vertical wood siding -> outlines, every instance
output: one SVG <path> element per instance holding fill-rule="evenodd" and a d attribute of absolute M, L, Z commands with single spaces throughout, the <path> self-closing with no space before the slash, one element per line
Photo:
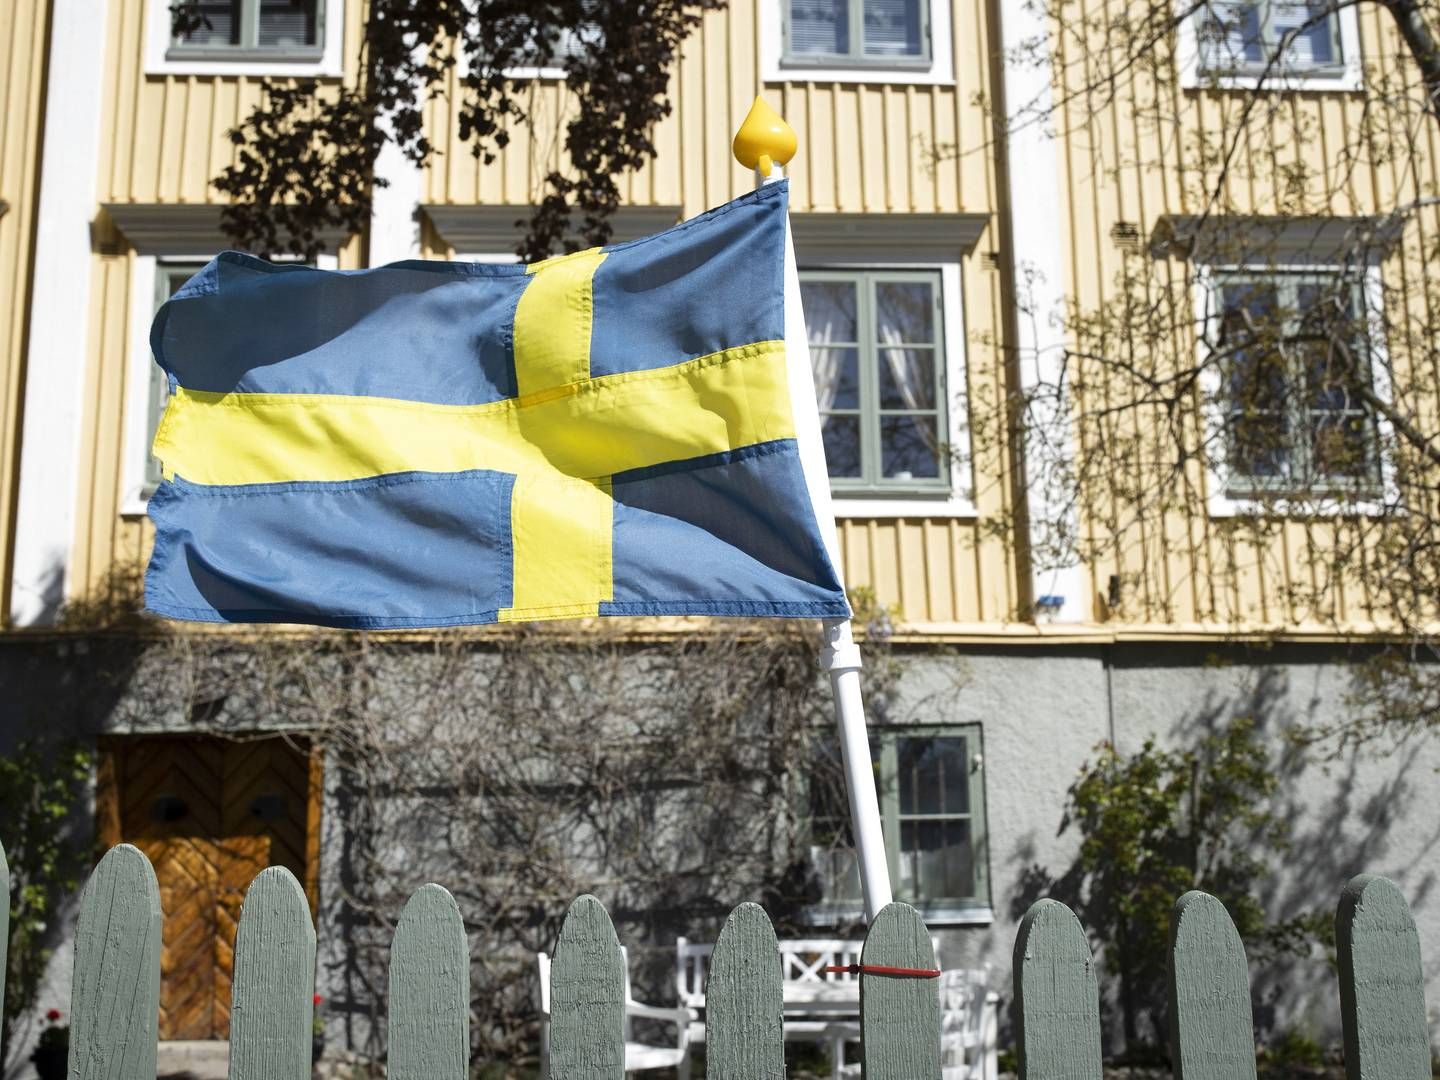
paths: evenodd
<path fill-rule="evenodd" d="M 983 5 L 957 5 L 953 38 L 957 85 L 908 87 L 801 82 L 762 87 L 798 130 L 802 142 L 792 172 L 797 212 L 993 212 L 997 194 L 993 160 L 973 153 L 930 168 L 921 149 L 938 144 L 984 142 L 987 120 L 974 100 L 990 79 Z M 259 99 L 260 81 L 249 77 L 146 76 L 143 71 L 143 0 L 114 0 L 102 128 L 106 132 L 98 188 L 99 202 L 212 203 L 222 201 L 209 182 L 232 158 L 225 135 Z M 121 515 L 125 381 L 128 365 L 150 361 L 131 355 L 130 291 L 135 255 L 102 213 L 97 232 L 82 458 L 90 482 L 82 485 L 71 593 L 102 600 L 142 567 L 153 540 L 145 518 Z M 727 11 L 711 14 L 687 44 L 674 76 L 675 111 L 656 131 L 659 159 L 624 181 L 625 200 L 631 205 L 680 205 L 687 217 L 751 189 L 753 179 L 730 158 L 729 139 L 759 90 L 759 8 L 755 0 L 736 0 Z M 1017 605 L 1014 551 L 974 521 L 913 518 L 841 523 L 848 584 L 868 588 L 913 624 L 972 624 L 1011 618 Z M 453 139 L 455 88 L 427 105 L 429 124 L 442 150 L 425 173 L 422 199 L 457 204 L 523 204 L 533 200 L 548 169 L 564 162 L 562 143 L 569 102 L 559 82 L 537 81 L 528 89 L 533 125 L 486 167 Z M 997 341 L 1003 302 L 998 272 L 982 266 L 979 252 L 961 266 L 972 427 L 1006 398 Z M 982 521 L 1005 512 L 1008 479 L 1003 452 L 977 458 L 975 488 Z M 427 255 L 443 258 L 454 254 L 427 221 L 421 237 Z M 347 42 L 359 40 L 359 3 L 347 8 Z M 359 243 L 342 252 L 342 265 L 358 265 Z"/>
<path fill-rule="evenodd" d="M 1117 85 L 1114 105 L 1091 113 L 1080 87 L 1103 43 L 1085 56 L 1074 56 L 1073 38 L 1060 44 L 1057 66 L 1070 80 L 1069 102 L 1060 116 L 1061 221 L 1067 273 L 1066 290 L 1080 310 L 1093 312 L 1115 297 L 1127 259 L 1149 262 L 1149 254 L 1126 254 L 1110 235 L 1118 222 L 1136 223 L 1143 238 L 1150 235 L 1160 215 L 1201 213 L 1193 191 L 1206 176 L 1196 148 L 1197 138 L 1217 138 L 1240 124 L 1247 94 L 1181 89 L 1140 76 Z M 1370 595 L 1354 584 L 1332 585 L 1324 564 L 1346 524 L 1340 520 L 1283 521 L 1260 537 L 1208 516 L 1203 503 L 1205 479 L 1195 467 L 1185 477 L 1197 497 L 1187 510 L 1120 529 L 1115 557 L 1093 565 L 1089 593 L 1102 598 L 1113 573 L 1125 583 L 1124 604 L 1109 616 L 1112 624 L 1180 624 L 1216 630 L 1241 624 L 1322 630 L 1338 619 L 1360 626 L 1375 619 Z M 1404 150 L 1394 160 L 1345 162 L 1340 142 L 1360 126 L 1367 101 L 1357 92 L 1308 92 L 1274 95 L 1278 108 L 1257 110 L 1225 189 L 1241 214 L 1375 215 L 1435 188 L 1436 134 L 1428 123 L 1418 137 L 1418 175 L 1407 174 Z M 1433 207 L 1407 230 L 1401 250 L 1384 267 L 1388 287 L 1409 290 L 1416 305 L 1423 305 L 1424 247 L 1440 226 Z M 1414 73 L 1414 67 L 1379 8 L 1358 8 L 1361 56 L 1366 67 Z M 1087 20 L 1114 23 L 1123 0 L 1082 0 L 1075 10 Z M 1097 497 L 1084 527 L 1092 541 L 1112 529 L 1103 500 Z M 1179 285 L 1192 268 L 1172 259 L 1157 266 L 1162 281 Z M 1169 115 L 1158 131 L 1144 112 L 1159 100 Z M 1412 373 L 1420 385 L 1440 385 L 1434 371 Z M 1308 179 L 1297 187 L 1286 183 L 1287 173 L 1303 169 Z M 1406 378 L 1406 360 L 1391 348 L 1399 379 Z M 1296 588 L 1321 594 L 1314 603 L 1297 601 Z M 1314 132 L 1314 138 L 1303 142 L 1291 137 L 1294 131 Z"/>
<path fill-rule="evenodd" d="M 631 206 L 679 206 L 687 218 L 752 189 L 753 177 L 730 156 L 730 137 L 762 91 L 797 131 L 799 148 L 790 168 L 793 212 L 902 213 L 995 212 L 998 196 L 993 154 L 968 153 L 931 165 L 925 151 L 938 146 L 982 147 L 988 142 L 989 120 L 975 98 L 989 95 L 991 70 L 984 3 L 954 4 L 952 39 L 955 85 L 905 86 L 804 81 L 762 82 L 760 60 L 761 0 L 732 0 L 727 10 L 710 14 L 686 42 L 672 81 L 674 111 L 655 131 L 658 159 L 624 182 L 622 198 Z M 1003 448 L 976 457 L 975 497 L 980 519 L 846 519 L 839 528 L 847 586 L 867 588 L 913 626 L 1010 621 L 1019 605 L 1014 553 L 1007 538 L 981 526 L 1007 512 L 1010 480 Z M 453 74 L 446 93 L 428 104 L 429 131 L 442 152 L 425 172 L 422 200 L 439 204 L 528 204 L 542 194 L 545 173 L 567 164 L 562 142 L 571 102 L 559 80 L 536 81 L 526 92 L 532 125 L 518 131 L 492 164 L 483 165 L 457 137 L 453 106 L 460 89 Z M 999 415 L 1007 396 L 1000 350 L 1002 304 L 999 273 L 987 267 L 979 250 L 961 263 L 971 430 Z M 423 237 L 428 254 L 446 259 L 456 253 L 430 228 Z"/>
<path fill-rule="evenodd" d="M 210 183 L 234 158 L 226 132 L 240 124 L 261 97 L 260 77 L 148 75 L 144 72 L 144 17 L 147 0 L 112 0 L 102 110 L 102 142 L 96 198 L 99 203 L 219 204 L 226 201 Z M 148 558 L 154 531 L 145 517 L 121 514 L 124 470 L 125 376 L 131 364 L 149 365 L 149 355 L 131 355 L 138 328 L 131 326 L 131 292 L 135 254 L 102 210 L 96 220 L 92 276 L 89 365 L 84 391 L 84 421 L 80 462 L 87 480 L 82 480 L 70 588 L 70 596 L 99 601 L 120 595 Z M 346 4 L 346 42 L 359 41 L 362 3 Z M 360 266 L 360 243 L 352 240 L 339 254 L 341 267 Z"/>
<path fill-rule="evenodd" d="M 0 219 L 0 579 L 0 610 L 10 611 L 8 568 L 16 496 L 15 485 L 35 221 L 38 193 L 48 0 L 8 0 L 0 6 L 0 196 L 9 206 Z"/>

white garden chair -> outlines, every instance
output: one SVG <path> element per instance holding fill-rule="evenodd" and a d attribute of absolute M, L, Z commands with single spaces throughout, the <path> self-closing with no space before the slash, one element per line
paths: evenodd
<path fill-rule="evenodd" d="M 996 1080 L 998 1057 L 995 1007 L 999 999 L 988 991 L 989 965 L 982 969 L 963 969 L 942 971 L 940 978 L 942 1080 Z"/>
<path fill-rule="evenodd" d="M 625 1015 L 624 1028 L 626 1074 L 662 1068 L 675 1068 L 678 1080 L 690 1080 L 690 1011 L 685 1008 L 665 1008 L 639 1003 L 632 998 L 628 966 L 628 951 L 622 945 L 621 952 L 625 971 L 624 984 Z M 540 951 L 536 955 L 540 989 L 542 1076 L 550 1076 L 550 1023 L 551 1017 L 550 984 L 551 956 Z M 674 1046 L 659 1046 L 633 1041 L 631 1020 L 635 1018 L 655 1020 L 675 1025 L 678 1037 Z"/>

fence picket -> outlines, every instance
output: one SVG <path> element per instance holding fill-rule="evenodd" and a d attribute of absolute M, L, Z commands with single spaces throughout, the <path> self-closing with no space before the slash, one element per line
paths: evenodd
<path fill-rule="evenodd" d="M 1013 954 L 1013 975 L 1020 1080 L 1098 1080 L 1102 1076 L 1098 984 L 1092 955 L 1081 922 L 1065 904 L 1044 898 L 1031 906 L 1020 925 Z"/>
<path fill-rule="evenodd" d="M 1256 1075 L 1255 1045 L 1247 964 L 1243 945 L 1225 908 L 1216 898 L 1200 891 L 1190 891 L 1176 901 L 1172 913 L 1170 940 L 1169 990 L 1172 1066 L 1176 1080 L 1254 1080 Z"/>
<path fill-rule="evenodd" d="M 138 1080 L 155 1075 L 162 921 L 158 884 L 149 860 L 132 845 L 117 845 L 103 858 L 84 888 L 76 931 L 67 1080 Z M 1359 875 L 1346 885 L 1336 915 L 1347 1080 L 1428 1080 L 1430 1060 L 1423 968 L 1415 923 L 1399 887 L 1381 876 Z M 315 932 L 304 892 L 289 870 L 273 866 L 255 878 L 245 896 L 235 942 L 229 1073 L 231 1080 L 306 1080 L 310 1074 Z M 390 962 L 389 1077 L 393 1080 L 465 1080 L 469 1056 L 469 956 L 464 926 L 451 893 L 432 883 L 411 896 L 397 925 Z M 1175 1080 L 1254 1080 L 1257 1076 L 1246 953 L 1228 913 L 1216 898 L 1195 890 L 1173 906 L 1169 962 L 1170 1039 Z M 1045 899 L 1031 906 L 1019 928 L 1013 953 L 1020 1080 L 1097 1080 L 1101 1075 L 1097 974 L 1082 926 L 1067 906 Z M 942 1065 L 940 998 L 932 938 L 913 907 L 892 903 L 874 920 L 862 950 L 860 988 L 863 1076 L 870 1080 L 940 1080 Z M 580 896 L 568 910 L 550 968 L 549 1075 L 557 1080 L 625 1080 L 628 977 L 610 916 L 594 896 Z M 732 912 L 712 952 L 708 989 L 709 1080 L 784 1080 L 783 974 L 773 925 L 759 905 L 742 904 Z M 0 973 L 6 960 L 8 909 L 0 906 Z M 0 892 L 8 891 L 9 867 L 0 845 Z"/>
<path fill-rule="evenodd" d="M 82 895 L 76 931 L 71 1004 L 68 1080 L 126 1080 L 156 1076 L 162 917 L 157 879 L 147 857 L 136 848 L 124 843 L 111 849 L 92 873 Z"/>
<path fill-rule="evenodd" d="M 938 979 L 865 973 L 861 975 L 860 1000 L 862 1035 L 863 1076 L 868 1080 L 937 1080 L 940 1076 L 940 1020 Z M 937 968 L 931 936 L 916 910 L 905 903 L 890 903 L 876 916 L 867 933 L 861 959 L 862 967 L 873 965 L 928 970 Z"/>
<path fill-rule="evenodd" d="M 1378 875 L 1361 874 L 1351 879 L 1343 891 L 1335 919 L 1346 1070 L 1350 1080 L 1427 1080 L 1432 1072 L 1422 964 L 1416 927 L 1406 900 L 1394 883 Z"/>
<path fill-rule="evenodd" d="M 781 964 L 773 925 L 761 906 L 745 902 L 732 911 L 719 936 L 712 955 L 706 1001 L 706 1056 L 708 1080 L 783 1080 L 785 1074 Z"/>
<path fill-rule="evenodd" d="M 309 1080 L 312 1068 L 311 1054 L 316 937 L 305 894 L 289 870 L 274 865 L 262 871 L 251 884 L 243 901 L 234 952 L 229 1060 L 229 1080 Z"/>
<path fill-rule="evenodd" d="M 597 898 L 586 894 L 571 903 L 558 938 L 551 970 L 550 1076 L 555 1080 L 624 1080 L 625 969 L 614 928 L 606 910 Z"/>
<path fill-rule="evenodd" d="M 424 885 L 406 903 L 395 932 L 389 967 L 389 1055 L 387 1076 L 392 1080 L 465 1080 L 468 1074 L 469 1048 L 469 950 L 463 922 L 453 896 L 439 884 Z"/>
<path fill-rule="evenodd" d="M 5 902 L 0 904 L 0 1025 L 4 1024 L 4 990 L 5 976 L 8 971 L 7 958 L 9 927 L 9 871 L 3 843 L 0 843 L 0 897 L 5 898 Z"/>

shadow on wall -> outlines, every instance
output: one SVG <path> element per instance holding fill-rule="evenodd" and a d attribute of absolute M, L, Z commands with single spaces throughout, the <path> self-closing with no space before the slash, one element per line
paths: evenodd
<path fill-rule="evenodd" d="M 1205 782 L 1170 776 L 1185 791 L 1168 804 L 1157 794 L 1166 777 L 1155 776 L 1156 791 L 1129 807 L 1137 813 L 1166 804 L 1175 818 L 1152 864 L 1176 863 L 1194 874 L 1157 875 L 1161 895 L 1173 898 L 1197 885 L 1226 898 L 1251 954 L 1252 1000 L 1257 1037 L 1262 1043 L 1293 1034 L 1328 1045 L 1339 1041 L 1339 1012 L 1334 970 L 1333 914 L 1344 882 L 1363 870 L 1390 874 L 1398 880 L 1414 910 L 1421 911 L 1435 889 L 1436 871 L 1427 868 L 1440 836 L 1440 815 L 1425 814 L 1416 797 L 1434 769 L 1414 753 L 1326 755 L 1326 749 L 1296 738 L 1345 695 L 1347 673 L 1343 662 L 1271 655 L 1263 666 L 1248 658 L 1233 664 L 1207 656 L 1185 673 L 1199 700 L 1166 730 L 1122 734 L 1125 751 L 1106 760 L 1102 745 L 1088 764 L 1094 774 L 1097 761 L 1131 781 L 1145 772 L 1125 769 L 1142 758 L 1141 738 L 1154 734 L 1159 752 L 1205 755 L 1228 745 L 1238 727 L 1252 726 L 1267 779 L 1212 766 L 1221 784 L 1254 784 L 1253 813 L 1240 807 L 1227 828 L 1242 874 L 1252 859 L 1254 872 L 1239 893 L 1226 897 L 1227 884 L 1206 877 L 1215 869 L 1190 844 L 1197 789 L 1206 807 Z M 1105 940 L 1105 928 L 1116 928 L 1104 905 L 1111 901 L 1083 853 L 1084 845 L 1107 842 L 1077 808 L 1078 778 L 1058 827 L 1059 834 L 1079 834 L 1083 851 L 1068 867 L 1041 866 L 1028 842 L 1008 855 L 1017 882 L 1008 900 L 1010 917 L 1018 921 L 1035 900 L 1048 896 L 1072 906 L 1086 928 L 1098 957 L 1106 1055 L 1121 1056 L 1165 1047 L 1164 986 L 1130 1009 L 1140 1016 L 1127 1022 L 1118 970 L 1124 965 L 1121 942 Z M 1248 905 L 1269 924 L 1254 938 L 1246 933 Z M 1135 827 L 1148 836 L 1153 822 Z"/>

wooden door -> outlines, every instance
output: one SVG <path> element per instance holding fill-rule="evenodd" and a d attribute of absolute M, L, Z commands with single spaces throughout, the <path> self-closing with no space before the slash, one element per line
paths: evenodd
<path fill-rule="evenodd" d="M 158 879 L 163 915 L 160 1035 L 162 1039 L 228 1039 L 233 947 L 243 893 L 258 872 L 273 864 L 289 868 L 303 884 L 315 913 L 320 783 L 318 758 L 304 741 L 285 736 L 235 741 L 204 737 L 139 737 L 112 739 L 103 744 L 99 809 L 103 841 L 133 843 L 150 858 Z"/>

